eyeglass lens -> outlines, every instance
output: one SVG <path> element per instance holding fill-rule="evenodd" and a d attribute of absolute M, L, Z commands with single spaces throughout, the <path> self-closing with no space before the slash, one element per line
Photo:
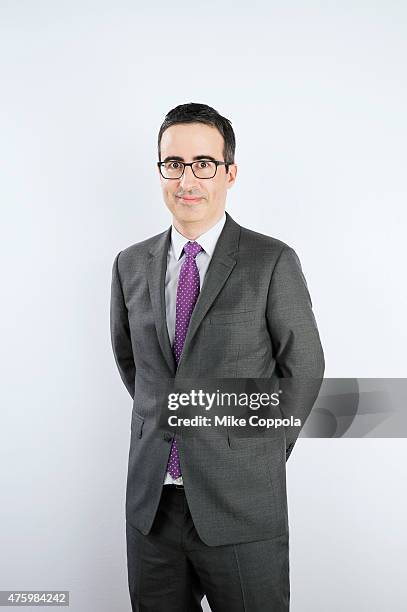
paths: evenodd
<path fill-rule="evenodd" d="M 212 178 L 216 173 L 217 166 L 214 162 L 207 160 L 199 160 L 192 164 L 193 173 L 198 178 Z M 165 178 L 180 178 L 183 173 L 184 168 L 184 164 L 181 162 L 173 160 L 172 162 L 171 160 L 161 165 L 161 172 Z"/>

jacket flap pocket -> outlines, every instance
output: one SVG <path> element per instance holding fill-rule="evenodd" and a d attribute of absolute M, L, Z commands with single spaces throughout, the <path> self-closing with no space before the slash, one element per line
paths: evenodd
<path fill-rule="evenodd" d="M 259 436 L 242 437 L 233 433 L 228 429 L 228 442 L 230 449 L 242 452 L 255 453 L 269 452 L 271 453 L 276 451 L 282 453 L 285 448 L 283 437 L 274 437 L 257 435 Z"/>
<path fill-rule="evenodd" d="M 141 438 L 142 436 L 142 431 L 144 422 L 144 418 L 133 410 L 132 413 L 131 428 L 132 432 L 134 432 L 137 437 Z"/>

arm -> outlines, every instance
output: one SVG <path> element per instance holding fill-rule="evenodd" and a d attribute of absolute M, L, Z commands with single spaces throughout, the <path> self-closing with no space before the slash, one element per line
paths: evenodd
<path fill-rule="evenodd" d="M 300 418 L 302 427 L 316 400 L 322 381 L 325 367 L 324 356 L 312 307 L 311 300 L 298 256 L 291 247 L 285 246 L 282 251 L 275 266 L 270 284 L 267 305 L 267 320 L 277 365 L 278 374 L 282 377 L 280 381 L 280 388 L 283 392 L 280 396 L 280 408 L 283 418 Z M 299 427 L 286 427 L 286 461 L 290 455 L 300 431 Z"/>
<path fill-rule="evenodd" d="M 111 339 L 114 356 L 120 375 L 126 387 L 132 398 L 134 398 L 135 388 L 135 377 L 136 369 L 134 361 L 130 333 L 128 318 L 128 312 L 125 303 L 119 273 L 118 266 L 119 252 L 114 261 L 112 272 L 110 315 L 110 323 Z"/>

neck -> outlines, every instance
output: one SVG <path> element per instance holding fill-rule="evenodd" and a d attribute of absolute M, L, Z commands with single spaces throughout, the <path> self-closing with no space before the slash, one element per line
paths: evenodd
<path fill-rule="evenodd" d="M 204 222 L 200 221 L 192 222 L 187 222 L 179 221 L 173 217 L 173 224 L 177 231 L 186 238 L 191 241 L 195 240 L 210 229 L 220 220 L 224 213 L 223 210 L 218 217 L 209 221 Z"/>

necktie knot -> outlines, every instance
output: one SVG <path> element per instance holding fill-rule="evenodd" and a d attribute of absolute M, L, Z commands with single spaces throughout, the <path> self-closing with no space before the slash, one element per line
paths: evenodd
<path fill-rule="evenodd" d="M 197 255 L 197 254 L 203 250 L 202 246 L 198 243 L 194 241 L 190 241 L 185 244 L 184 249 L 185 254 L 193 257 L 194 259 Z"/>

